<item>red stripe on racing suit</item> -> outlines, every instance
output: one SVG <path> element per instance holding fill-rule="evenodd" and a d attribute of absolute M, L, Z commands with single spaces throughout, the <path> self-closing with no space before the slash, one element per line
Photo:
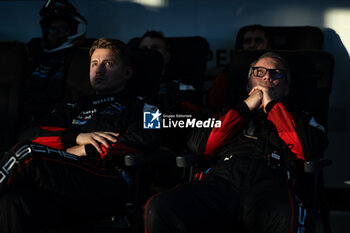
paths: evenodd
<path fill-rule="evenodd" d="M 286 144 L 287 145 L 292 145 L 291 151 L 295 154 L 298 159 L 305 160 L 305 158 L 301 144 L 300 140 L 297 134 L 296 129 L 295 123 L 291 115 L 286 109 L 281 102 L 277 102 L 269 112 L 268 115 L 268 120 L 272 122 L 275 126 L 277 130 L 279 136 Z"/>
<path fill-rule="evenodd" d="M 102 153 L 100 153 L 100 156 L 102 159 L 107 156 L 121 156 L 131 154 L 140 153 L 141 151 L 134 148 L 128 146 L 124 144 L 118 143 L 113 143 L 110 148 L 106 148 L 102 143 L 101 147 Z"/>
<path fill-rule="evenodd" d="M 218 151 L 221 148 L 240 130 L 243 125 L 244 125 L 245 121 L 242 117 L 235 109 L 231 109 L 224 115 L 219 119 L 222 123 L 220 128 L 213 128 L 209 136 L 204 153 L 204 157 L 207 158 L 213 157 Z"/>
<path fill-rule="evenodd" d="M 47 146 L 57 149 L 62 150 L 66 149 L 65 148 L 62 144 L 61 137 L 58 135 L 54 136 L 50 136 L 38 137 L 33 140 L 32 141 L 32 142 Z M 55 132 L 60 131 L 62 132 L 67 130 L 65 128 L 55 127 L 44 126 L 40 126 L 40 128 L 46 131 Z"/>

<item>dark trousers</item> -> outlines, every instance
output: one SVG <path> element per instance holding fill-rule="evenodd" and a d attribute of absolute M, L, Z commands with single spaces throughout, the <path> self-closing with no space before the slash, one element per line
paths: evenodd
<path fill-rule="evenodd" d="M 5 156 L 0 159 L 0 232 L 4 233 L 11 232 L 40 232 L 44 229 L 60 227 L 81 221 L 87 221 L 117 213 L 123 209 L 128 193 L 128 186 L 119 173 L 113 169 L 104 168 L 99 160 L 93 160 L 86 157 L 78 157 L 59 150 L 32 143 L 18 144 Z"/>
<path fill-rule="evenodd" d="M 204 175 L 202 180 L 182 185 L 166 192 L 157 195 L 151 198 L 146 205 L 145 212 L 145 232 L 150 233 L 182 232 L 180 233 L 199 232 L 204 233 L 221 232 L 276 233 L 294 233 L 305 226 L 305 209 L 298 205 L 294 193 L 287 184 L 281 170 L 277 171 L 266 166 L 264 160 L 244 159 L 239 159 L 234 161 L 227 161 L 214 168 L 211 174 Z"/>

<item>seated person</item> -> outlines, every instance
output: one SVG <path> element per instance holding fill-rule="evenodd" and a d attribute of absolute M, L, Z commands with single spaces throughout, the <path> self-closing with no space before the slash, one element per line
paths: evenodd
<path fill-rule="evenodd" d="M 73 223 L 92 220 L 115 214 L 123 209 L 129 194 L 128 184 L 130 180 L 122 168 L 121 155 L 150 151 L 158 145 L 158 131 L 144 130 L 142 123 L 143 112 L 146 107 L 151 107 L 142 100 L 130 98 L 124 91 L 126 84 L 133 71 L 129 63 L 130 57 L 128 47 L 121 41 L 101 38 L 95 41 L 90 50 L 91 61 L 90 70 L 90 82 L 97 94 L 76 103 L 68 103 L 56 109 L 39 121 L 29 123 L 24 127 L 20 136 L 21 143 L 17 144 L 7 155 L 1 158 L 0 165 L 0 229 L 1 233 L 14 232 L 43 232 L 40 230 L 53 229 Z"/>
<path fill-rule="evenodd" d="M 27 45 L 29 53 L 28 72 L 26 79 L 24 80 L 23 93 L 23 104 L 22 113 L 23 117 L 22 121 L 33 119 L 40 116 L 53 108 L 57 104 L 63 101 L 66 84 L 66 71 L 69 64 L 69 57 L 77 47 L 85 45 L 86 25 L 87 23 L 84 17 L 78 13 L 75 7 L 65 0 L 49 0 L 40 11 L 41 18 L 40 23 L 42 31 L 42 39 L 32 39 Z"/>
<path fill-rule="evenodd" d="M 241 49 L 246 50 L 261 50 L 268 49 L 271 47 L 270 36 L 266 29 L 261 25 L 250 25 L 252 26 L 247 26 L 244 31 L 241 40 L 237 41 L 236 48 L 237 50 Z"/>
<path fill-rule="evenodd" d="M 149 200 L 145 211 L 147 232 L 153 233 L 160 232 L 231 232 L 272 232 L 276 233 L 295 232 L 304 232 L 309 212 L 305 209 L 308 203 L 304 192 L 303 181 L 303 161 L 323 152 L 327 144 L 324 128 L 320 125 L 314 124 L 312 116 L 301 112 L 293 112 L 285 106 L 283 101 L 289 93 L 289 70 L 287 62 L 276 53 L 269 52 L 264 54 L 256 61 L 251 64 L 247 86 L 248 98 L 226 112 L 220 119 L 222 123 L 221 127 L 208 130 L 197 129 L 193 131 L 188 140 L 188 145 L 196 154 L 205 156 L 209 158 L 217 157 L 221 160 L 210 171 L 199 176 L 196 181 L 182 185 L 156 196 Z"/>
<path fill-rule="evenodd" d="M 269 36 L 266 30 L 263 26 L 259 25 L 253 25 L 246 28 L 241 41 L 237 41 L 236 49 L 251 50 L 262 50 L 270 48 L 270 43 Z M 227 91 L 226 91 L 228 83 L 228 72 L 227 68 L 218 74 L 213 84 L 209 90 L 207 98 L 207 103 L 210 108 L 214 110 L 219 110 L 225 107 Z"/>
<path fill-rule="evenodd" d="M 160 87 L 157 98 L 155 102 L 160 109 L 162 113 L 173 114 L 178 113 L 196 115 L 200 114 L 200 97 L 194 86 L 184 82 L 178 77 L 174 77 L 174 74 L 168 72 L 167 66 L 171 61 L 171 54 L 166 40 L 161 32 L 153 31 L 147 31 L 142 37 L 139 44 L 139 49 L 150 49 L 158 51 L 162 55 L 164 63 L 162 73 L 162 77 L 160 81 Z M 185 141 L 188 130 L 184 129 L 175 128 L 173 129 L 168 129 L 164 131 L 165 135 L 162 145 L 178 153 L 185 153 L 186 143 Z"/>
<path fill-rule="evenodd" d="M 162 55 L 164 63 L 162 72 L 162 76 L 160 84 L 160 88 L 158 98 L 156 101 L 161 109 L 161 110 L 172 113 L 179 113 L 198 114 L 200 113 L 198 93 L 193 85 L 188 83 L 184 83 L 179 77 L 174 77 L 174 74 L 170 74 L 167 70 L 167 66 L 171 61 L 171 54 L 166 40 L 161 32 L 153 31 L 147 31 L 142 37 L 139 44 L 139 49 L 150 49 L 158 51 Z"/>

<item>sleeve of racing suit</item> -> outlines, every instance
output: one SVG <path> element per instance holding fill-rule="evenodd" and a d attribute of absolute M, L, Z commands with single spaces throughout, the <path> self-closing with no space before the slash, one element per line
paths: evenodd
<path fill-rule="evenodd" d="M 217 120 L 221 120 L 221 127 L 217 128 L 207 129 L 194 129 L 188 138 L 188 145 L 191 151 L 198 155 L 203 155 L 207 159 L 212 158 L 243 126 L 245 122 L 245 118 L 249 117 L 250 111 L 247 105 L 243 102 L 235 106 L 237 107 L 228 111 Z"/>
<path fill-rule="evenodd" d="M 30 141 L 57 149 L 63 150 L 70 146 L 75 145 L 75 140 L 78 133 L 67 129 L 70 122 L 71 117 L 71 113 L 75 105 L 70 104 L 66 104 L 57 108 L 42 118 L 38 121 L 33 121 L 23 126 L 19 135 L 19 141 Z"/>
<path fill-rule="evenodd" d="M 323 152 L 327 144 L 327 138 L 323 126 L 316 124 L 312 124 L 314 117 L 302 117 L 300 114 L 299 118 L 294 119 L 290 113 L 281 102 L 271 101 L 266 107 L 268 114 L 268 120 L 272 122 L 275 126 L 277 130 L 279 136 L 291 150 L 295 155 L 297 159 L 305 160 Z"/>
<path fill-rule="evenodd" d="M 101 145 L 102 153 L 100 153 L 100 157 L 103 158 L 106 156 L 117 156 L 143 152 L 148 151 L 156 147 L 159 143 L 160 136 L 162 131 L 159 129 L 143 129 L 143 111 L 146 104 L 142 101 L 138 101 L 135 105 L 131 106 L 129 112 L 124 116 L 123 123 L 125 128 L 125 132 L 120 132 L 117 139 L 117 143 L 112 144 L 110 148 L 106 148 L 105 146 Z M 97 151 L 90 146 L 85 148 L 88 155 L 96 155 Z"/>

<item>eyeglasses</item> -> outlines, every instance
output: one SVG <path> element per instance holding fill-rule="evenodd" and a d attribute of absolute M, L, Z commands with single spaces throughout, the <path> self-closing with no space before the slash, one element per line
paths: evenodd
<path fill-rule="evenodd" d="M 281 79 L 285 77 L 285 71 L 280 69 L 270 69 L 263 67 L 250 67 L 252 68 L 252 72 L 254 76 L 259 77 L 264 77 L 268 71 L 272 78 L 277 79 Z"/>

